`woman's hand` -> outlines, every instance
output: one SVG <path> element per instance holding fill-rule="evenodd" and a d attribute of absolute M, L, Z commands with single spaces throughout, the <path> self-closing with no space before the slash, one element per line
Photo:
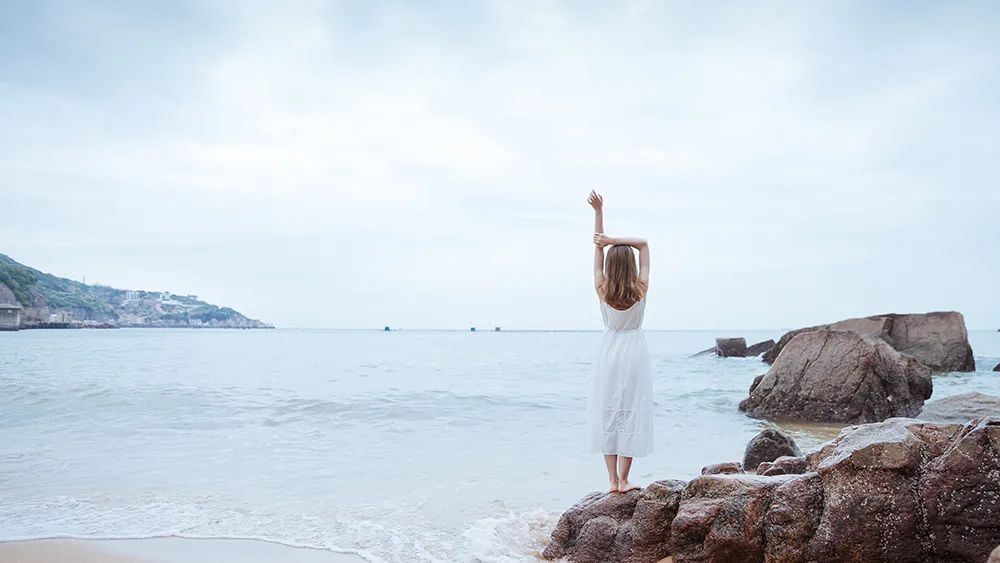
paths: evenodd
<path fill-rule="evenodd" d="M 602 211 L 603 205 L 603 198 L 596 190 L 592 190 L 588 197 L 588 202 L 594 210 L 596 212 Z"/>
<path fill-rule="evenodd" d="M 609 237 L 602 233 L 594 233 L 593 240 L 594 244 L 599 248 L 603 248 L 604 247 L 612 244 L 612 239 Z"/>

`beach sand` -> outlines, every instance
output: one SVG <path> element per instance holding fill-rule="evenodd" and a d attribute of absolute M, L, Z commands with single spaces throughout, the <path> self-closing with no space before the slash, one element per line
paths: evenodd
<path fill-rule="evenodd" d="M 249 540 L 162 538 L 146 539 L 96 540 L 66 540 L 62 539 L 7 542 L 0 543 L 0 563 L 235 563 L 239 562 L 254 563 L 365 563 L 364 559 L 358 556 L 317 549 L 296 548 L 270 542 Z"/>

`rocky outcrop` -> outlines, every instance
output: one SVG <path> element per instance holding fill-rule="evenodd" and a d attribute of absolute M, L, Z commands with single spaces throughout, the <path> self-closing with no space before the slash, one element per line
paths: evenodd
<path fill-rule="evenodd" d="M 708 562 L 763 561 L 765 548 L 764 533 L 765 516 L 770 506 L 774 489 L 793 476 L 761 477 L 754 475 L 741 474 L 737 475 L 710 475 L 698 477 L 690 482 L 683 492 L 676 516 L 671 525 L 674 562 Z"/>
<path fill-rule="evenodd" d="M 806 459 L 801 456 L 796 457 L 782 456 L 771 462 L 765 462 L 760 464 L 757 469 L 758 474 L 767 476 L 793 474 L 801 474 L 805 472 L 808 465 Z"/>
<path fill-rule="evenodd" d="M 1000 372 L 1000 363 L 998 363 L 993 369 L 992 371 L 996 372 Z"/>
<path fill-rule="evenodd" d="M 17 298 L 12 290 L 8 286 L 1 282 L 0 283 L 0 304 L 20 304 Z"/>
<path fill-rule="evenodd" d="M 640 491 L 631 491 L 627 493 L 592 493 L 564 513 L 559 520 L 543 553 L 546 559 L 567 558 L 578 563 L 603 563 L 607 561 L 617 561 L 629 563 L 655 562 L 669 555 L 672 542 L 670 525 L 676 514 L 681 494 L 685 485 L 684 481 L 666 480 L 654 482 Z"/>
<path fill-rule="evenodd" d="M 975 371 L 975 363 L 963 316 L 957 312 L 933 312 L 922 314 L 889 314 L 845 320 L 830 324 L 804 328 L 791 331 L 782 336 L 774 347 L 763 355 L 763 360 L 772 365 L 783 350 L 794 337 L 805 332 L 826 329 L 854 331 L 881 339 L 898 351 L 912 356 L 935 372 L 962 371 Z"/>
<path fill-rule="evenodd" d="M 768 340 L 756 343 L 748 347 L 745 338 L 717 338 L 715 346 L 692 354 L 691 357 L 698 357 L 712 354 L 723 357 L 752 357 L 761 355 L 775 346 L 775 340 Z"/>
<path fill-rule="evenodd" d="M 984 418 L 965 424 L 941 424 L 898 418 L 883 422 L 845 428 L 838 437 L 801 458 L 780 458 L 799 461 L 802 474 L 756 475 L 743 473 L 702 475 L 685 484 L 678 481 L 656 482 L 639 493 L 591 495 L 563 514 L 544 553 L 547 558 L 566 557 L 571 561 L 654 562 L 671 553 L 676 563 L 764 562 L 769 563 L 828 562 L 863 563 L 982 563 L 1000 540 L 1000 418 Z M 641 502 L 650 503 L 640 512 Z"/>
<path fill-rule="evenodd" d="M 933 422 L 962 423 L 985 416 L 1000 416 L 1000 397 L 973 392 L 936 400 L 926 403 L 917 418 Z"/>
<path fill-rule="evenodd" d="M 895 351 L 882 340 L 851 331 L 821 329 L 798 334 L 788 344 L 767 373 L 754 381 L 748 398 L 740 403 L 739 408 L 756 417 L 784 420 L 851 423 L 876 422 L 892 417 L 916 415 L 932 391 L 930 370 L 912 358 Z"/>
<path fill-rule="evenodd" d="M 717 355 L 721 357 L 745 357 L 747 348 L 746 342 L 745 338 L 717 338 L 715 349 Z"/>
<path fill-rule="evenodd" d="M 699 357 L 709 355 L 713 355 L 717 352 L 715 346 L 702 350 L 691 355 L 691 357 Z"/>
<path fill-rule="evenodd" d="M 762 431 L 748 443 L 744 453 L 742 467 L 750 471 L 757 471 L 760 464 L 766 462 L 772 462 L 782 456 L 795 457 L 801 456 L 801 452 L 792 438 L 775 429 L 767 428 Z"/>
<path fill-rule="evenodd" d="M 709 465 L 702 468 L 701 473 L 703 475 L 728 474 L 743 473 L 743 468 L 739 462 L 724 462 Z"/>
<path fill-rule="evenodd" d="M 756 343 L 748 347 L 745 354 L 746 357 L 754 357 L 762 354 L 773 348 L 776 344 L 772 338 L 768 340 Z"/>

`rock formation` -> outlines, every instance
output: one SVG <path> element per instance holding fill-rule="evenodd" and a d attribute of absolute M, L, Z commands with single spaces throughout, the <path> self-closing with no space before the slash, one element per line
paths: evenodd
<path fill-rule="evenodd" d="M 702 350 L 691 355 L 690 357 L 699 357 L 708 355 L 712 355 L 716 354 L 716 350 L 715 346 L 711 346 L 713 347 Z"/>
<path fill-rule="evenodd" d="M 973 392 L 936 400 L 926 403 L 917 418 L 934 422 L 963 423 L 973 419 L 985 416 L 1000 416 L 1000 397 Z"/>
<path fill-rule="evenodd" d="M 674 518 L 685 482 L 675 480 L 666 480 L 652 483 L 641 491 L 635 490 L 625 493 L 593 493 L 584 498 L 562 515 L 542 556 L 549 559 L 568 557 L 576 563 L 603 563 L 607 561 L 634 563 L 658 561 L 670 554 L 671 538 L 670 525 Z"/>
<path fill-rule="evenodd" d="M 701 473 L 703 475 L 728 474 L 743 473 L 743 468 L 739 462 L 723 462 L 721 463 L 712 464 L 702 468 Z"/>
<path fill-rule="evenodd" d="M 756 343 L 748 347 L 745 354 L 746 357 L 751 357 L 758 356 L 773 348 L 776 344 L 772 338 L 768 340 Z"/>
<path fill-rule="evenodd" d="M 763 562 L 768 563 L 829 562 L 858 563 L 983 563 L 1000 539 L 1000 418 L 984 418 L 964 424 L 941 424 L 898 418 L 883 422 L 845 428 L 838 437 L 801 458 L 780 458 L 799 461 L 802 472 L 775 475 L 715 474 L 701 475 L 686 484 L 679 481 L 657 481 L 640 492 L 591 494 L 563 514 L 543 554 L 548 558 L 566 557 L 573 562 L 653 562 L 672 554 L 675 563 Z"/>
<path fill-rule="evenodd" d="M 752 357 L 761 355 L 775 346 L 774 340 L 768 340 L 756 343 L 747 347 L 745 338 L 716 338 L 716 346 L 702 350 L 691 355 L 691 357 L 698 357 L 711 354 L 723 357 Z"/>
<path fill-rule="evenodd" d="M 996 372 L 1000 372 L 1000 363 L 998 363 L 993 369 L 992 371 Z"/>
<path fill-rule="evenodd" d="M 749 397 L 740 403 L 739 408 L 756 417 L 786 420 L 853 423 L 876 422 L 892 417 L 916 415 L 932 391 L 930 370 L 909 356 L 901 354 L 879 339 L 850 331 L 819 329 L 798 334 L 786 344 L 781 354 L 766 374 L 754 380 Z"/>
<path fill-rule="evenodd" d="M 957 312 L 933 312 L 924 314 L 889 314 L 845 320 L 830 324 L 804 328 L 791 331 L 782 336 L 774 347 L 763 355 L 763 361 L 773 364 L 787 344 L 797 335 L 806 332 L 825 329 L 850 330 L 882 339 L 896 350 L 912 356 L 935 372 L 962 371 L 975 371 L 975 364 L 963 316 Z"/>
<path fill-rule="evenodd" d="M 773 462 L 780 457 L 786 456 L 793 457 L 801 456 L 801 453 L 794 440 L 778 430 L 767 428 L 754 437 L 747 445 L 741 466 L 749 471 L 756 471 L 759 465 L 764 462 Z"/>
<path fill-rule="evenodd" d="M 757 474 L 768 476 L 791 474 L 800 474 L 805 472 L 807 467 L 807 462 L 805 458 L 801 456 L 794 457 L 788 456 L 782 456 L 771 462 L 764 462 L 757 466 Z"/>
<path fill-rule="evenodd" d="M 742 338 L 717 338 L 715 350 L 717 355 L 721 357 L 745 357 L 747 349 L 746 340 Z"/>

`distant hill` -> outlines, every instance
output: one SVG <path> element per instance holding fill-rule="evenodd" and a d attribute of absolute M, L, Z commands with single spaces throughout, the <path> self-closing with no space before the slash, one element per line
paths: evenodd
<path fill-rule="evenodd" d="M 192 295 L 174 295 L 168 292 L 124 290 L 101 285 L 90 285 L 45 273 L 17 262 L 4 254 L 0 254 L 0 303 L 18 303 L 24 308 L 21 318 L 22 327 L 52 322 L 79 324 L 107 324 L 124 327 L 205 327 L 228 328 L 274 328 L 270 325 L 247 317 L 232 308 L 218 306 L 201 301 Z"/>

